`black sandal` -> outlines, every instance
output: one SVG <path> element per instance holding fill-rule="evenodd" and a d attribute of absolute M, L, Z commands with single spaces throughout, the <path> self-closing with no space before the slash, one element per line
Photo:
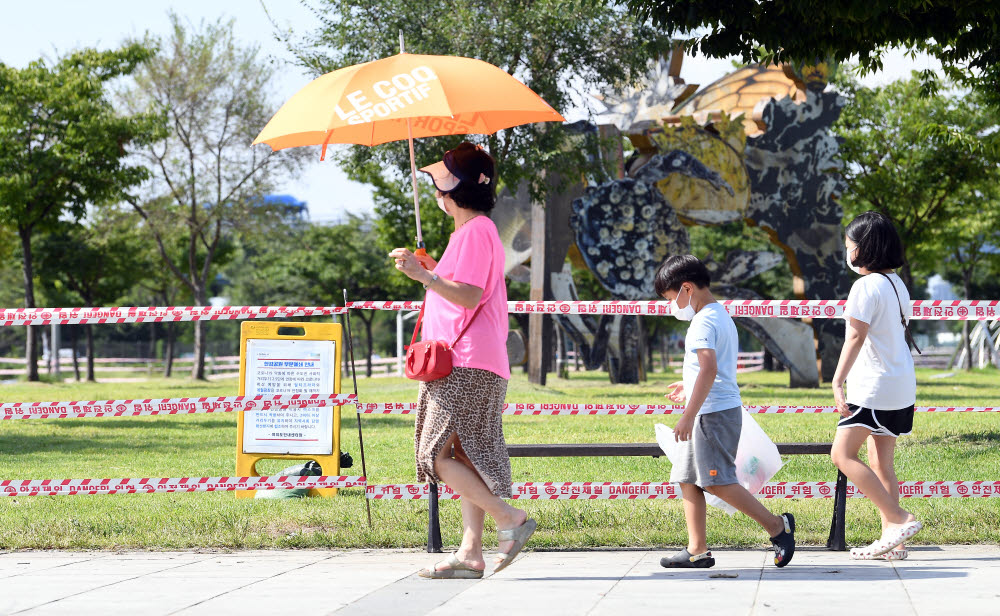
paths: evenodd
<path fill-rule="evenodd" d="M 794 516 L 789 513 L 783 513 L 782 517 L 785 529 L 778 535 L 771 538 L 775 555 L 774 560 L 775 566 L 780 568 L 786 566 L 792 559 L 795 549 L 795 540 L 794 536 L 795 526 Z"/>
<path fill-rule="evenodd" d="M 697 555 L 693 555 L 685 548 L 672 556 L 661 558 L 660 563 L 662 567 L 669 568 L 709 568 L 715 566 L 715 561 L 710 551 Z"/>

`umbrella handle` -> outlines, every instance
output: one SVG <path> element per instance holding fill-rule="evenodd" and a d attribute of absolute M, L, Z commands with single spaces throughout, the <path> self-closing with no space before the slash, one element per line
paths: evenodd
<path fill-rule="evenodd" d="M 427 252 L 425 247 L 422 246 L 415 249 L 414 255 L 418 257 L 418 260 L 423 268 L 427 269 L 423 262 L 419 261 L 419 257 L 424 257 L 428 256 Z"/>

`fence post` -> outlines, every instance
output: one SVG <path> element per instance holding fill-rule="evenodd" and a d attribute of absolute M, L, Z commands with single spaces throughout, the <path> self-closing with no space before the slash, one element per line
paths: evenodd
<path fill-rule="evenodd" d="M 836 551 L 847 551 L 845 532 L 846 517 L 847 485 L 847 477 L 838 469 L 834 500 L 834 508 L 829 537 L 826 545 L 828 549 Z"/>
<path fill-rule="evenodd" d="M 438 485 L 435 483 L 429 483 L 429 502 L 428 517 L 429 515 L 427 550 L 428 553 L 442 553 L 442 543 L 440 529 L 438 504 Z"/>

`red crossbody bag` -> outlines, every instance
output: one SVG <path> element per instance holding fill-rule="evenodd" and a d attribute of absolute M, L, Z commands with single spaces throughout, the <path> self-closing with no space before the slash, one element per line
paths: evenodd
<path fill-rule="evenodd" d="M 429 340 L 417 341 L 418 334 L 421 330 L 422 320 L 426 299 L 421 307 L 410 344 L 406 351 L 405 373 L 407 378 L 425 382 L 439 379 L 447 376 L 451 373 L 453 365 L 452 354 L 452 349 L 469 328 L 481 309 L 482 304 L 478 307 L 472 317 L 451 345 L 439 340 Z"/>

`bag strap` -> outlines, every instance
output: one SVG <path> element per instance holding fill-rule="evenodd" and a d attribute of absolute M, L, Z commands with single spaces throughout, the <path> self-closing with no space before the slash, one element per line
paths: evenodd
<path fill-rule="evenodd" d="M 458 336 L 452 344 L 450 348 L 453 348 L 466 332 L 469 328 L 482 308 L 484 304 L 480 304 L 477 308 L 472 317 L 459 334 Z"/>
<path fill-rule="evenodd" d="M 907 342 L 910 345 L 920 354 L 922 354 L 922 352 L 916 344 L 913 339 L 903 312 L 901 301 L 894 283 L 888 275 L 882 272 L 877 272 L 886 278 L 890 283 L 897 298 L 897 301 L 900 312 L 901 323 L 904 329 L 904 335 Z"/>
<path fill-rule="evenodd" d="M 426 305 L 426 296 L 422 303 L 414 329 L 413 335 L 411 339 L 411 345 L 416 343 L 418 334 L 421 330 L 422 320 L 424 313 L 424 309 Z M 480 304 L 469 321 L 461 331 L 458 336 L 449 348 L 453 348 L 466 332 L 469 328 L 482 308 L 484 304 Z"/>
<path fill-rule="evenodd" d="M 425 299 L 422 303 L 414 329 L 413 336 L 412 336 L 410 345 L 412 346 L 416 343 L 418 334 L 421 331 L 422 319 L 424 312 L 424 308 L 426 304 L 426 296 Z"/>

